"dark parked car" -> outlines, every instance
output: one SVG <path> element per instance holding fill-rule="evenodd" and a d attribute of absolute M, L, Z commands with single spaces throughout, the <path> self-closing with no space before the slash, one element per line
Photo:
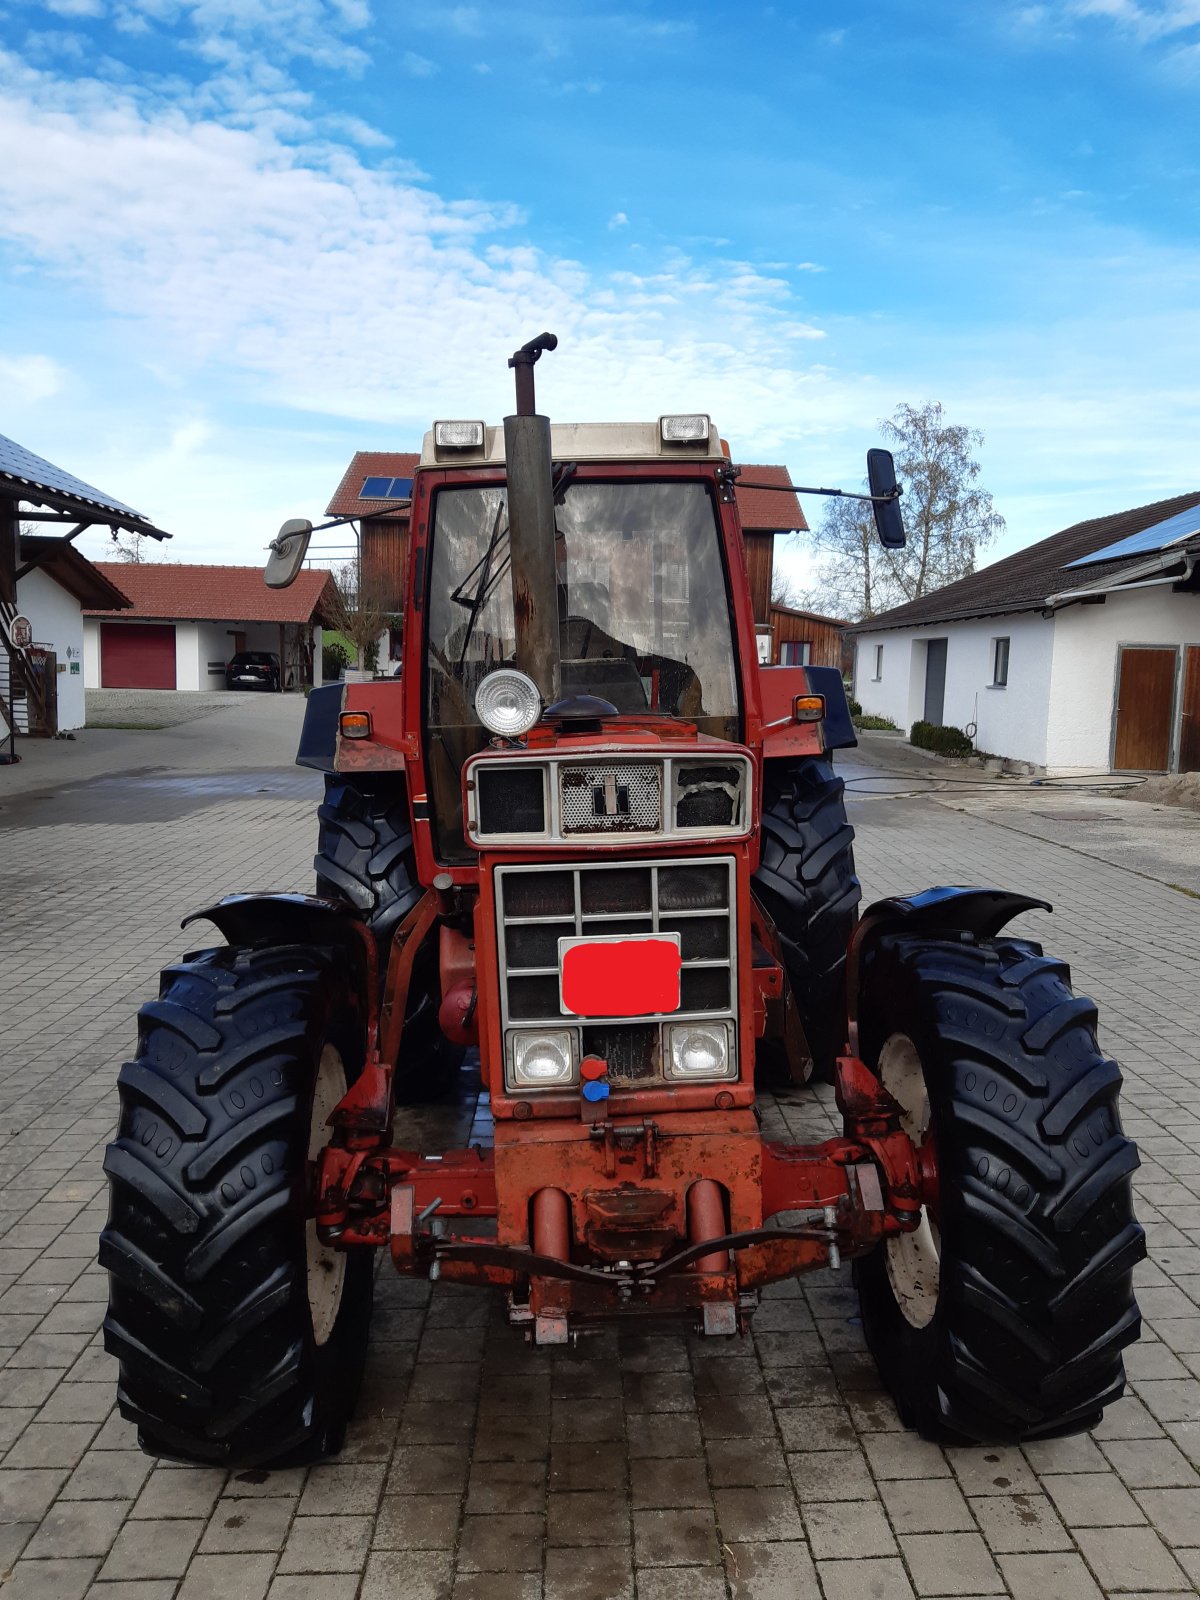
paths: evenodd
<path fill-rule="evenodd" d="M 250 651 L 236 653 L 226 666 L 226 684 L 229 689 L 261 688 L 277 692 L 281 687 L 280 661 L 278 655 L 268 652 Z"/>

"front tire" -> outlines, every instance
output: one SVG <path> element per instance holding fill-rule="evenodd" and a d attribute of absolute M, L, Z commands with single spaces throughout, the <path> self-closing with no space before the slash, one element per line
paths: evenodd
<path fill-rule="evenodd" d="M 884 935 L 865 951 L 860 994 L 861 1053 L 902 1107 L 906 1129 L 918 1143 L 934 1139 L 940 1192 L 936 1216 L 925 1215 L 919 1232 L 887 1241 L 854 1265 L 867 1342 L 906 1425 L 941 1443 L 997 1442 L 1050 1437 L 1091 1427 L 1125 1386 L 1121 1349 L 1139 1336 L 1140 1318 L 1132 1291 L 1132 1268 L 1145 1253 L 1144 1234 L 1133 1216 L 1130 1177 L 1139 1160 L 1122 1131 L 1118 1112 L 1119 1068 L 1096 1048 L 1096 1007 L 1071 992 L 1068 969 L 1026 941 Z"/>
<path fill-rule="evenodd" d="M 766 766 L 762 813 L 762 845 L 760 865 L 752 880 L 753 893 L 778 928 L 784 967 L 812 1058 L 812 1077 L 831 1082 L 837 1057 L 845 1047 L 845 964 L 849 940 L 856 924 L 861 890 L 854 868 L 853 833 L 845 812 L 843 779 L 835 775 L 830 760 L 823 757 L 791 762 L 773 761 Z"/>
<path fill-rule="evenodd" d="M 395 929 L 418 902 L 422 893 L 416 865 L 403 776 L 349 779 L 339 774 L 327 774 L 325 800 L 319 808 L 318 852 L 314 860 L 317 893 L 353 905 L 385 950 Z M 465 1052 L 442 1035 L 438 1020 L 440 992 L 436 945 L 428 940 L 415 959 L 400 1055 L 393 1081 L 393 1092 L 398 1105 L 412 1105 L 443 1099 L 453 1089 Z"/>
<path fill-rule="evenodd" d="M 140 1011 L 138 1057 L 120 1070 L 120 1127 L 104 1158 L 110 1182 L 110 1214 L 98 1257 L 111 1276 L 104 1347 L 120 1360 L 119 1405 L 147 1452 L 191 1461 L 243 1466 L 312 1459 L 339 1448 L 365 1363 L 372 1288 L 371 1250 L 336 1252 L 319 1244 L 310 1215 L 311 1161 L 329 1137 L 324 1120 L 362 1067 L 362 1023 L 338 955 L 304 947 L 245 950 L 230 947 L 202 952 L 163 972 L 159 998 Z"/>

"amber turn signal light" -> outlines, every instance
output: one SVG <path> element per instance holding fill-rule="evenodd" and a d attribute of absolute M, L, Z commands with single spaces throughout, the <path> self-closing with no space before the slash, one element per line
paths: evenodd
<path fill-rule="evenodd" d="M 821 720 L 825 714 L 825 699 L 823 695 L 804 695 L 795 697 L 793 704 L 795 721 L 803 723 Z"/>
<path fill-rule="evenodd" d="M 352 739 L 359 739 L 368 738 L 371 733 L 371 719 L 369 713 L 361 712 L 342 712 L 339 717 L 341 737 Z"/>

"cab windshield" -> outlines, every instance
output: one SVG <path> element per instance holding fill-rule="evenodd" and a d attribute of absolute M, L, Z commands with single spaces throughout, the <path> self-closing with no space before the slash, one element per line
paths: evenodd
<path fill-rule="evenodd" d="M 589 694 L 608 701 L 622 715 L 680 719 L 718 737 L 737 738 L 739 710 L 730 614 L 715 506 L 706 486 L 697 482 L 640 480 L 622 483 L 568 482 L 556 497 L 556 555 L 562 695 Z M 463 856 L 460 768 L 490 737 L 473 710 L 476 691 L 486 673 L 514 662 L 515 648 L 506 491 L 502 486 L 441 489 L 434 503 L 428 615 L 427 717 L 431 794 L 442 855 Z"/>

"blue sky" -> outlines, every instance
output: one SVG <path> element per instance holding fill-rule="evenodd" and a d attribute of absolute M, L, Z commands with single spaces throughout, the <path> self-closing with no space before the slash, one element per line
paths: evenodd
<path fill-rule="evenodd" d="M 951 420 L 984 430 L 983 475 L 1009 525 L 1004 551 L 1076 520 L 1198 486 L 1200 344 L 1200 0 L 1051 0 L 1047 4 L 875 3 L 685 6 L 670 0 L 436 6 L 362 0 L 0 0 L 0 430 L 173 528 L 173 559 L 253 561 L 282 517 L 321 511 L 354 448 L 414 448 L 433 416 L 500 416 L 511 407 L 507 353 L 546 326 L 562 343 L 538 370 L 542 406 L 561 421 L 708 409 L 741 458 L 786 461 L 798 482 L 856 482 L 879 420 L 902 401 L 941 400 Z"/>

